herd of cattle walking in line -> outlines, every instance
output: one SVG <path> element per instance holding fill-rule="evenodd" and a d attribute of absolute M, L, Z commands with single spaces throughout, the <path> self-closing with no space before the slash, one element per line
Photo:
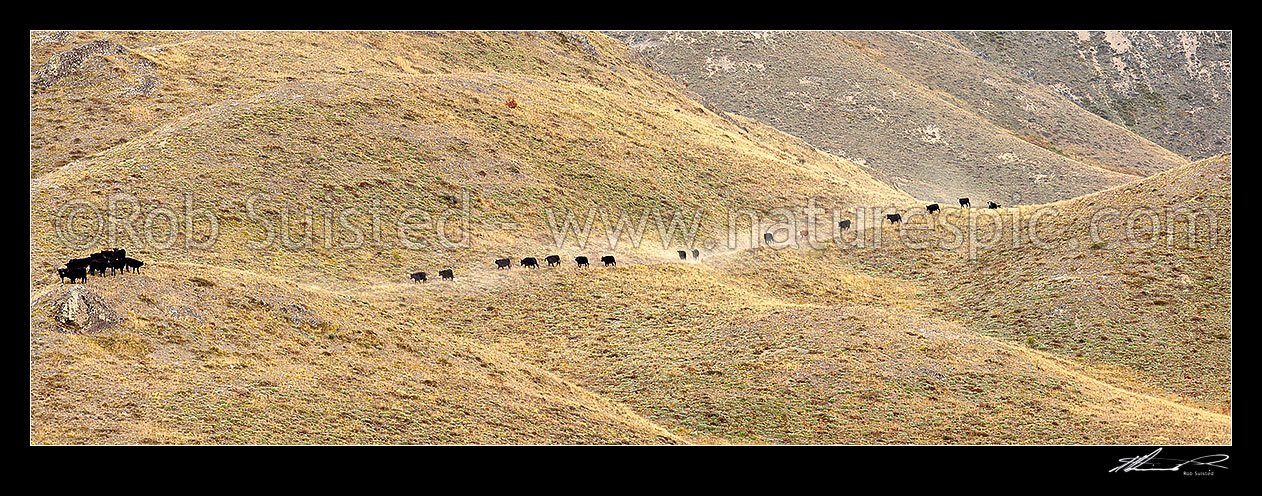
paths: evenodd
<path fill-rule="evenodd" d="M 71 283 L 81 279 L 86 284 L 88 274 L 105 275 L 106 269 L 111 272 L 132 270 L 138 272 L 143 262 L 126 256 L 125 250 L 116 248 L 91 254 L 89 257 L 72 259 L 66 263 L 66 268 L 56 269 L 61 280 L 69 279 Z M 519 265 L 526 268 L 539 268 L 538 260 L 534 257 L 527 257 L 520 260 Z M 511 261 L 508 257 L 494 260 L 497 269 L 511 269 Z M 549 267 L 558 266 L 562 263 L 559 255 L 551 255 L 544 258 Z M 410 278 L 416 282 L 428 282 L 428 272 L 411 273 Z M 437 272 L 442 280 L 454 280 L 454 272 L 451 268 Z M 600 258 L 605 267 L 616 266 L 616 258 L 611 255 L 605 255 Z M 589 259 L 585 256 L 579 256 L 574 259 L 578 267 L 590 267 Z M 902 218 L 899 213 L 885 215 L 888 220 L 892 223 L 901 222 Z M 939 204 L 935 203 L 926 206 L 926 210 L 931 214 L 941 211 Z M 844 231 L 851 227 L 851 220 L 839 221 L 839 227 Z M 959 198 L 960 207 L 971 208 L 969 198 Z M 764 240 L 769 244 L 774 243 L 773 233 L 764 233 Z M 678 255 L 681 260 L 686 260 L 690 252 L 679 250 Z M 700 251 L 694 248 L 690 253 L 694 259 L 699 258 Z M 1001 206 L 994 202 L 988 202 L 988 208 L 997 209 Z"/>
<path fill-rule="evenodd" d="M 900 214 L 886 214 L 887 221 L 888 219 L 890 223 L 896 223 L 901 222 L 902 218 Z M 936 202 L 925 207 L 929 214 L 933 214 L 937 212 L 941 211 L 940 207 Z M 966 208 L 971 208 L 970 198 L 959 198 L 958 200 L 961 207 Z M 1002 206 L 992 201 L 988 201 L 988 209 L 997 209 Z M 841 227 L 843 231 L 849 227 L 849 220 L 841 222 Z"/>
<path fill-rule="evenodd" d="M 116 248 L 112 250 L 106 250 L 92 254 L 88 257 L 71 259 L 65 264 L 65 268 L 57 269 L 59 280 L 69 279 L 72 284 L 77 280 L 81 280 L 86 284 L 88 275 L 97 275 L 104 276 L 108 269 L 111 275 L 118 271 L 125 272 L 129 269 L 138 272 L 144 264 L 144 262 L 126 256 L 125 250 Z"/>
<path fill-rule="evenodd" d="M 539 268 L 537 257 L 527 257 L 520 260 L 519 265 L 526 268 Z M 410 278 L 414 281 L 419 283 L 428 282 L 429 274 L 423 271 L 411 274 Z M 511 258 L 501 258 L 494 260 L 497 269 L 511 269 Z M 544 258 L 549 267 L 558 266 L 562 263 L 559 255 L 551 255 Z M 454 273 L 452 269 L 444 269 L 437 274 L 444 280 L 454 280 Z M 574 259 L 578 267 L 590 267 L 588 256 L 579 256 Z M 606 267 L 616 266 L 615 256 L 607 255 L 600 258 Z M 941 211 L 940 205 L 935 203 L 925 206 L 926 210 L 931 214 Z M 896 213 L 885 216 L 892 223 L 901 222 L 902 216 Z M 959 198 L 960 207 L 971 208 L 970 198 Z M 851 227 L 851 220 L 844 220 L 839 222 L 840 229 L 844 231 Z M 769 244 L 775 243 L 773 233 L 764 233 L 764 240 Z M 686 260 L 689 252 L 680 249 L 677 254 L 681 260 Z M 992 201 L 988 203 L 988 209 L 999 209 L 1000 205 Z M 694 248 L 691 252 L 693 259 L 699 258 L 700 252 Z M 807 231 L 801 231 L 802 236 L 808 235 Z"/>
<path fill-rule="evenodd" d="M 538 258 L 533 257 L 525 257 L 519 261 L 519 266 L 527 268 L 539 268 Z M 409 278 L 418 283 L 428 282 L 428 273 L 423 271 L 411 274 Z M 511 258 L 501 258 L 494 260 L 497 269 L 511 269 Z M 560 255 L 551 255 L 544 258 L 549 267 L 561 265 Z M 614 256 L 606 255 L 599 258 L 605 267 L 616 266 L 617 262 Z M 579 268 L 590 267 L 588 256 L 578 256 L 573 259 Z M 454 280 L 454 273 L 452 269 L 444 269 L 437 274 L 444 280 Z M 687 252 L 682 250 L 678 252 L 681 259 L 686 259 Z M 694 249 L 692 253 L 694 258 L 699 257 L 699 251 Z"/>

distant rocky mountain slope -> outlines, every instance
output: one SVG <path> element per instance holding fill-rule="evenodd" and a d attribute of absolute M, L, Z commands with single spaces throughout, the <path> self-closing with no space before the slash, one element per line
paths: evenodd
<path fill-rule="evenodd" d="M 1035 32 L 955 32 L 950 34 L 970 50 L 986 60 L 1009 68 L 1023 77 L 1053 90 L 1082 107 L 1193 160 L 1231 151 L 1232 95 L 1231 32 L 1149 31 L 1119 32 L 1115 31 Z"/>
<path fill-rule="evenodd" d="M 951 36 L 939 33 L 867 32 L 616 32 L 610 34 L 653 61 L 659 69 L 682 81 L 701 98 L 723 110 L 755 118 L 801 138 L 822 150 L 851 159 L 888 183 L 924 200 L 952 201 L 960 195 L 1012 204 L 1056 201 L 1108 188 L 1187 163 L 1186 159 L 1092 113 L 1002 66 L 984 61 Z"/>

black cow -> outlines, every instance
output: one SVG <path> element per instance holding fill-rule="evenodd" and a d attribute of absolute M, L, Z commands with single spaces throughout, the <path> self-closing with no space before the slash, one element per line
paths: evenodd
<path fill-rule="evenodd" d="M 941 210 L 938 204 L 934 203 L 927 206 L 926 207 L 927 212 L 931 214 L 932 214 Z"/>
<path fill-rule="evenodd" d="M 71 259 L 66 263 L 66 268 L 84 268 L 88 266 L 91 261 L 91 257 L 87 258 Z"/>
<path fill-rule="evenodd" d="M 578 267 L 586 267 L 590 265 L 589 262 L 588 257 L 584 256 L 575 257 L 575 261 Z"/>
<path fill-rule="evenodd" d="M 971 204 L 970 203 L 969 198 L 959 198 L 959 203 L 961 207 L 967 207 L 971 208 Z"/>
<path fill-rule="evenodd" d="M 772 233 L 765 233 L 764 236 L 764 241 L 769 245 L 773 243 L 774 243 L 774 237 Z"/>
<path fill-rule="evenodd" d="M 549 267 L 556 266 L 560 266 L 560 257 L 557 255 L 551 255 L 545 258 L 545 260 Z"/>
<path fill-rule="evenodd" d="M 606 267 L 611 266 L 616 266 L 616 261 L 614 256 L 611 255 L 601 256 L 601 260 Z"/>
<path fill-rule="evenodd" d="M 139 270 L 144 264 L 144 262 L 128 257 L 129 258 L 124 258 L 125 265 L 130 268 L 135 272 L 139 272 Z"/>
<path fill-rule="evenodd" d="M 125 249 L 120 249 L 116 248 L 112 250 L 112 258 L 121 259 L 125 258 L 126 254 Z"/>
<path fill-rule="evenodd" d="M 692 255 L 694 259 L 699 258 L 699 250 L 695 249 L 692 250 Z"/>
<path fill-rule="evenodd" d="M 896 213 L 897 214 L 887 214 L 886 218 L 892 223 L 901 222 L 901 215 Z"/>
<path fill-rule="evenodd" d="M 427 282 L 427 272 L 418 272 L 411 274 L 410 278 L 416 282 L 420 283 L 421 282 Z"/>
<path fill-rule="evenodd" d="M 521 266 L 525 267 L 538 268 L 537 258 L 533 257 L 525 257 L 520 262 Z"/>
<path fill-rule="evenodd" d="M 92 275 L 104 275 L 106 270 L 109 266 L 108 260 L 101 258 L 93 258 L 89 263 L 88 273 Z"/>
<path fill-rule="evenodd" d="M 680 250 L 677 252 L 680 259 L 683 260 L 687 258 L 687 252 L 682 250 Z"/>
<path fill-rule="evenodd" d="M 1000 208 L 1000 205 L 992 201 L 988 203 L 988 208 L 991 209 L 996 209 Z"/>
<path fill-rule="evenodd" d="M 109 266 L 112 274 L 116 271 L 122 272 L 126 272 L 126 256 L 121 258 L 114 258 L 109 260 Z"/>
<path fill-rule="evenodd" d="M 450 269 L 446 269 L 439 272 L 440 277 L 444 280 L 454 280 L 454 272 Z"/>
<path fill-rule="evenodd" d="M 508 258 L 504 258 L 500 259 L 497 259 L 494 261 L 497 266 L 497 270 L 500 269 L 506 269 L 511 268 L 511 260 Z"/>
<path fill-rule="evenodd" d="M 841 230 L 848 230 L 851 226 L 851 220 L 844 220 L 839 222 L 839 226 Z"/>
<path fill-rule="evenodd" d="M 78 279 L 82 280 L 85 284 L 87 281 L 87 269 L 83 267 L 74 267 L 76 268 L 58 269 L 59 279 L 69 279 L 72 284 Z"/>

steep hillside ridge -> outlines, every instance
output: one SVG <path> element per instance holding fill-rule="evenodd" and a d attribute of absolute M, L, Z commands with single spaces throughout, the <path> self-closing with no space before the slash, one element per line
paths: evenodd
<path fill-rule="evenodd" d="M 104 32 L 31 32 L 31 177 L 36 176 L 144 134 L 162 122 L 176 118 L 223 98 L 224 88 L 252 82 L 193 77 L 180 78 L 167 63 L 162 63 L 152 55 L 204 34 L 188 32 Z"/>
<path fill-rule="evenodd" d="M 1028 79 L 1019 77 L 1008 68 L 987 62 L 975 55 L 948 34 L 932 32 L 848 32 L 843 36 L 859 41 L 883 64 L 902 75 L 959 100 L 960 105 L 1033 144 L 1097 167 L 1145 177 L 1187 163 L 1186 159 L 1076 105 L 1067 105 L 1063 96 Z"/>
<path fill-rule="evenodd" d="M 887 245 L 852 259 L 860 273 L 895 274 L 926 282 L 931 298 L 951 303 L 942 311 L 976 330 L 1072 359 L 1112 367 L 1115 383 L 1126 383 L 1215 411 L 1230 412 L 1231 380 L 1231 155 L 1195 162 L 1124 186 L 1053 204 L 986 212 L 947 209 L 936 230 L 925 218 L 914 219 L 902 240 L 890 235 Z M 971 212 L 978 241 L 970 258 L 968 245 L 959 246 L 959 228 Z"/>
<path fill-rule="evenodd" d="M 479 74 L 529 75 L 555 82 L 621 88 L 638 85 L 656 77 L 615 41 L 596 33 L 559 32 L 95 32 L 32 32 L 31 39 L 32 123 L 33 177 L 145 134 L 162 125 L 224 101 L 245 99 L 291 81 L 316 81 L 339 76 Z M 669 83 L 665 80 L 650 84 L 657 87 Z"/>
<path fill-rule="evenodd" d="M 1166 346 L 1159 355 L 1133 356 L 1130 330 L 1091 343 L 1081 359 L 1044 332 L 1023 313 L 1061 297 L 1034 286 L 1050 276 L 1044 265 L 1089 249 L 1008 253 L 991 246 L 970 261 L 962 253 L 893 245 L 854 251 L 701 248 L 701 258 L 677 259 L 678 240 L 663 246 L 650 219 L 644 244 L 556 246 L 547 218 L 567 212 L 705 209 L 725 221 L 701 229 L 702 240 L 721 238 L 729 209 L 793 206 L 813 197 L 822 206 L 894 207 L 909 218 L 899 226 L 860 220 L 844 236 L 897 233 L 917 223 L 923 202 L 874 178 L 864 168 L 759 122 L 714 110 L 679 84 L 648 68 L 616 40 L 594 33 L 192 33 L 115 38 L 124 52 L 73 34 L 90 57 L 150 56 L 172 85 L 155 106 L 181 110 L 126 122 L 92 121 L 122 139 L 58 166 L 51 147 L 32 148 L 47 169 L 32 166 L 31 319 L 32 442 L 45 443 L 1032 443 L 1229 444 L 1232 418 L 1208 398 L 1223 386 L 1217 371 L 1183 384 L 1172 374 L 1189 354 L 1178 329 L 1145 331 Z M 125 101 L 109 82 L 79 71 L 49 82 L 32 129 L 51 143 L 74 136 L 63 121 L 80 109 L 102 118 Z M 62 285 L 52 268 L 103 246 L 121 246 L 148 263 L 140 273 L 93 277 L 84 285 Z M 105 209 L 121 195 L 123 218 L 134 203 L 144 215 L 130 224 L 135 233 L 84 241 L 96 219 L 62 215 L 77 205 Z M 1209 187 L 1165 192 L 1156 182 L 1107 201 L 1224 203 L 1220 178 Z M 563 267 L 496 270 L 491 259 L 556 253 L 566 256 Z M 423 213 L 423 247 L 404 247 L 394 220 L 412 209 Z M 195 242 L 217 218 L 217 241 L 199 248 L 185 232 L 166 242 L 164 208 L 180 230 L 190 212 Z M 438 245 L 434 217 L 453 218 L 469 242 L 450 250 Z M 269 225 L 297 237 L 310 228 L 313 240 L 290 248 L 281 233 L 268 248 L 250 247 Z M 618 267 L 576 268 L 568 256 L 617 253 Z M 355 235 L 325 214 L 351 210 L 365 244 L 344 248 Z M 409 282 L 407 273 L 455 267 L 456 281 Z M 1076 213 L 1048 233 L 1057 240 L 1075 237 Z M 1162 324 L 1165 316 L 1141 312 L 1139 322 L 1116 319 L 1123 326 Z M 1003 287 L 987 282 L 986 269 L 1016 274 Z M 371 209 L 390 219 L 379 235 L 367 226 Z M 1157 287 L 1116 289 L 1121 298 L 1149 297 Z M 1213 258 L 1197 258 L 1185 268 L 1194 282 Z M 1086 269 L 1107 269 L 1125 258 L 1102 258 Z M 250 213 L 243 204 L 256 194 L 266 195 Z M 1145 265 L 1127 281 L 1159 273 Z M 1204 295 L 1174 294 L 1198 305 Z"/>
<path fill-rule="evenodd" d="M 687 97 L 680 86 L 633 61 L 616 41 L 595 33 L 584 39 L 605 44 L 596 56 L 542 35 L 454 33 L 432 36 L 394 34 L 409 43 L 417 36 L 440 47 L 489 46 L 507 53 L 481 55 L 489 61 L 522 58 L 539 67 L 538 73 L 496 72 L 446 73 L 442 64 L 416 73 L 397 71 L 312 75 L 313 79 L 284 82 L 250 97 L 223 101 L 155 127 L 153 131 L 42 175 L 33 181 L 33 269 L 36 281 L 53 281 L 52 267 L 81 250 L 64 238 L 80 241 L 89 230 L 76 230 L 61 214 L 78 200 L 105 212 L 116 194 L 135 194 L 126 201 L 147 213 L 159 208 L 213 212 L 219 232 L 215 248 L 199 249 L 187 247 L 185 228 L 168 248 L 149 250 L 138 219 L 131 234 L 121 227 L 113 241 L 157 261 L 192 261 L 310 281 L 373 280 L 427 267 L 482 268 L 499 255 L 556 250 L 552 228 L 571 212 L 580 219 L 593 210 L 606 211 L 612 224 L 624 210 L 634 213 L 656 209 L 665 223 L 700 209 L 724 221 L 727 209 L 766 208 L 816 198 L 820 204 L 907 205 L 916 201 L 876 180 L 854 164 L 816 150 L 797 139 L 743 118 L 717 114 Z M 580 248 L 568 243 L 561 253 L 569 255 L 600 249 L 632 257 L 672 252 L 652 225 L 641 248 L 625 242 L 618 248 Z M 403 246 L 395 222 L 411 208 L 430 216 L 414 241 L 428 243 L 422 247 Z M 305 34 L 275 38 L 277 51 L 303 41 L 335 47 L 353 34 L 335 33 L 311 39 Z M 441 247 L 434 220 L 451 212 L 451 242 L 466 241 L 457 251 Z M 355 207 L 348 220 L 363 233 L 364 249 L 340 248 L 356 238 L 337 215 Z M 279 232 L 283 222 L 294 239 L 311 229 L 306 248 L 286 249 Z M 199 53 L 207 35 L 171 47 L 167 53 Z M 699 241 L 722 240 L 722 222 L 711 222 Z M 371 208 L 388 219 L 376 234 L 371 229 Z M 266 241 L 269 225 L 274 236 L 271 248 L 251 249 L 253 243 Z M 202 217 L 194 222 L 197 237 L 210 229 Z M 258 41 L 240 50 L 263 50 L 270 46 Z M 613 226 L 596 224 L 594 239 Z M 557 59 L 578 67 L 563 69 Z M 517 53 L 539 53 L 538 60 Z"/>
<path fill-rule="evenodd" d="M 852 274 L 843 265 L 789 251 L 760 249 L 716 257 L 706 263 L 670 262 L 597 270 L 489 271 L 473 283 L 418 285 L 385 281 L 339 293 L 240 271 L 186 264 L 158 264 L 142 274 L 92 279 L 86 286 L 41 286 L 32 300 L 33 439 L 37 442 L 433 443 L 437 442 L 596 443 L 752 442 L 811 443 L 1221 443 L 1230 441 L 1230 418 L 1132 392 L 1093 378 L 1101 374 L 1040 352 L 982 336 L 938 316 L 933 301 L 908 299 L 925 290 L 902 279 Z M 111 327 L 83 334 L 67 333 L 55 304 L 71 291 L 90 292 L 120 316 Z M 792 280 L 781 277 L 806 268 L 815 269 Z"/>
<path fill-rule="evenodd" d="M 1056 131 L 1029 136 L 1000 126 L 972 108 L 970 102 L 903 75 L 883 62 L 887 57 L 858 38 L 862 33 L 834 32 L 618 32 L 612 33 L 718 108 L 760 120 L 869 169 L 880 178 L 921 199 L 949 203 L 961 196 L 1010 204 L 1034 204 L 1070 198 L 1131 181 L 1136 175 L 1118 172 L 1168 168 L 1186 162 L 1127 132 L 1116 136 L 1122 143 L 1053 143 L 1050 138 L 1076 135 L 1075 126 L 1112 126 L 1100 119 L 1062 120 L 1062 112 L 1044 112 L 1036 116 L 1049 119 L 1038 125 Z M 1074 157 L 1111 158 L 1106 168 Z M 1134 152 L 1105 151 L 1110 146 Z M 1008 101 L 1023 95 L 1003 95 Z M 1091 151 L 1065 151 L 1081 148 Z"/>
<path fill-rule="evenodd" d="M 203 444 L 474 443 L 563 444 L 602 443 L 671 444 L 683 441 L 633 413 L 548 372 L 470 341 L 456 330 L 434 326 L 407 306 L 305 288 L 288 281 L 202 266 L 156 264 L 139 274 L 91 279 L 85 285 L 40 287 L 31 302 L 31 443 L 76 444 Z M 64 307 L 70 299 L 92 307 L 92 313 L 116 316 L 90 333 L 68 323 Z"/>
<path fill-rule="evenodd" d="M 1231 151 L 1232 107 L 1232 37 L 1229 31 L 1024 31 L 1020 32 L 955 32 L 949 33 L 970 50 L 986 60 L 1009 68 L 1027 81 L 1045 87 L 1084 108 L 1184 156 L 1195 160 Z"/>
<path fill-rule="evenodd" d="M 1115 387 L 1104 373 L 1045 352 L 987 337 L 944 316 L 947 307 L 921 294 L 931 290 L 920 283 L 889 275 L 856 273 L 833 256 L 786 250 L 754 249 L 687 262 L 663 260 L 653 264 L 596 270 L 490 271 L 477 291 L 436 291 L 421 298 L 421 312 L 446 328 L 477 328 L 476 338 L 493 348 L 551 370 L 627 407 L 662 427 L 697 442 L 812 443 L 1212 443 L 1230 439 L 1230 417 Z M 413 298 L 414 288 L 400 284 L 373 286 L 377 298 Z"/>

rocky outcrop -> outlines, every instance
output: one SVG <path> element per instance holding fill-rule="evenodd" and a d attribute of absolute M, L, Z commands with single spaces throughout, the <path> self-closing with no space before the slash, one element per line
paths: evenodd
<path fill-rule="evenodd" d="M 51 309 L 54 320 L 61 331 L 73 334 L 85 334 L 96 333 L 114 326 L 120 321 L 119 317 L 103 298 L 89 290 L 81 287 L 73 287 L 63 291 L 52 299 Z"/>

